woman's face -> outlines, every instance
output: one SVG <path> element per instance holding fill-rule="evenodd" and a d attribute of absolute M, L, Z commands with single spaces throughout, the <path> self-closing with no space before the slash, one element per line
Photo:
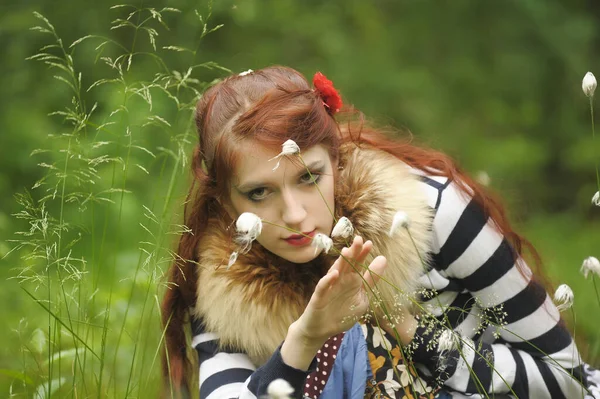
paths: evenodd
<path fill-rule="evenodd" d="M 293 160 L 284 157 L 272 160 L 278 153 L 253 143 L 242 155 L 233 174 L 230 190 L 230 203 L 227 207 L 230 214 L 235 220 L 242 212 L 251 212 L 263 219 L 263 230 L 257 241 L 269 251 L 289 261 L 296 263 L 304 263 L 315 259 L 315 248 L 311 246 L 311 240 L 301 236 L 296 238 L 298 231 L 310 236 L 319 233 L 329 235 L 333 227 L 334 197 L 334 172 L 337 163 L 332 162 L 326 147 L 320 144 L 300 153 L 306 167 L 297 159 Z M 281 166 L 273 170 L 279 159 Z M 311 171 L 312 179 L 307 170 Z"/>

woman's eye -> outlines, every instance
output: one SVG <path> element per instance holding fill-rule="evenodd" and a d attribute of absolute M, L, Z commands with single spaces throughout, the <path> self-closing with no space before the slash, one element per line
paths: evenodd
<path fill-rule="evenodd" d="M 247 194 L 248 198 L 253 201 L 259 201 L 265 198 L 267 194 L 267 190 L 264 188 L 258 188 L 251 191 Z"/>
<path fill-rule="evenodd" d="M 301 177 L 301 181 L 306 184 L 316 184 L 320 180 L 321 176 L 320 174 L 314 173 L 306 173 Z"/>

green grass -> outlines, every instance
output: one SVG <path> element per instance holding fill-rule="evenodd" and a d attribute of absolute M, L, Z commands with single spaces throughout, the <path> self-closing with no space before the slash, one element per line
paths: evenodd
<path fill-rule="evenodd" d="M 1 271 L 4 328 L 0 332 L 0 342 L 10 343 L 0 348 L 0 394 L 18 397 L 155 397 L 159 391 L 161 331 L 158 303 L 165 287 L 164 274 L 173 257 L 177 232 L 181 231 L 182 206 L 189 181 L 187 160 L 195 139 L 193 111 L 196 100 L 209 83 L 200 78 L 205 70 L 230 71 L 201 57 L 199 42 L 221 26 L 209 24 L 211 13 L 210 2 L 207 12 L 197 13 L 198 42 L 191 50 L 171 44 L 160 46 L 159 36 L 167 14 L 177 16 L 176 10 L 137 9 L 131 6 L 115 8 L 116 20 L 103 36 L 88 36 L 72 43 L 64 43 L 49 21 L 38 15 L 44 48 L 31 59 L 46 63 L 58 80 L 55 84 L 67 93 L 51 117 L 60 121 L 62 130 L 50 132 L 43 148 L 34 149 L 29 162 L 40 165 L 42 180 L 21 197 L 20 218 L 13 224 L 3 221 L 8 215 L 0 216 L 0 226 L 18 225 L 22 234 L 9 234 L 18 242 L 0 243 L 0 256 L 18 248 L 4 259 Z M 584 280 L 578 270 L 585 256 L 598 255 L 600 232 L 598 221 L 585 221 L 569 213 L 531 217 L 523 231 L 537 247 L 545 260 L 544 270 L 555 284 L 568 283 L 575 293 L 576 332 L 589 361 L 600 364 L 600 333 L 593 315 L 600 310 L 591 280 Z M 85 57 L 96 58 L 93 82 L 79 72 L 77 63 Z M 169 68 L 167 53 L 186 57 L 188 68 L 178 71 Z"/>

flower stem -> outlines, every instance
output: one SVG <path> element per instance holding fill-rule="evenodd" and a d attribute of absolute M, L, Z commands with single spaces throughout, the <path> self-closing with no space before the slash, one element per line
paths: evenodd
<path fill-rule="evenodd" d="M 317 189 L 321 197 L 328 209 L 334 220 L 334 223 L 337 223 L 338 220 L 335 216 L 334 212 L 329 206 L 320 189 L 318 183 L 316 183 L 315 186 Z M 299 153 L 298 157 L 307 171 L 312 181 L 314 180 L 313 176 L 302 157 Z"/>
<path fill-rule="evenodd" d="M 589 96 L 590 106 L 590 112 L 592 128 L 592 136 L 593 140 L 592 144 L 594 147 L 594 154 L 595 164 L 596 178 L 597 188 L 600 193 L 600 176 L 598 164 L 598 156 L 596 156 L 595 145 L 595 125 L 594 121 L 593 102 L 593 96 Z"/>
<path fill-rule="evenodd" d="M 597 301 L 600 307 L 600 295 L 598 291 L 597 285 L 595 279 L 593 272 L 592 275 L 592 280 L 594 287 L 594 288 L 596 295 Z"/>

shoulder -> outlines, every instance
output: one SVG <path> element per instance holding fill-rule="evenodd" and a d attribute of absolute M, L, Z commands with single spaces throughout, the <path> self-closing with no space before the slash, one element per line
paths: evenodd
<path fill-rule="evenodd" d="M 441 219 L 453 214 L 461 214 L 467 206 L 475 206 L 472 196 L 473 192 L 469 188 L 446 176 L 434 175 L 417 168 L 409 167 L 411 173 L 418 177 L 423 189 L 427 194 L 428 204 L 435 209 L 436 214 L 436 218 Z"/>

